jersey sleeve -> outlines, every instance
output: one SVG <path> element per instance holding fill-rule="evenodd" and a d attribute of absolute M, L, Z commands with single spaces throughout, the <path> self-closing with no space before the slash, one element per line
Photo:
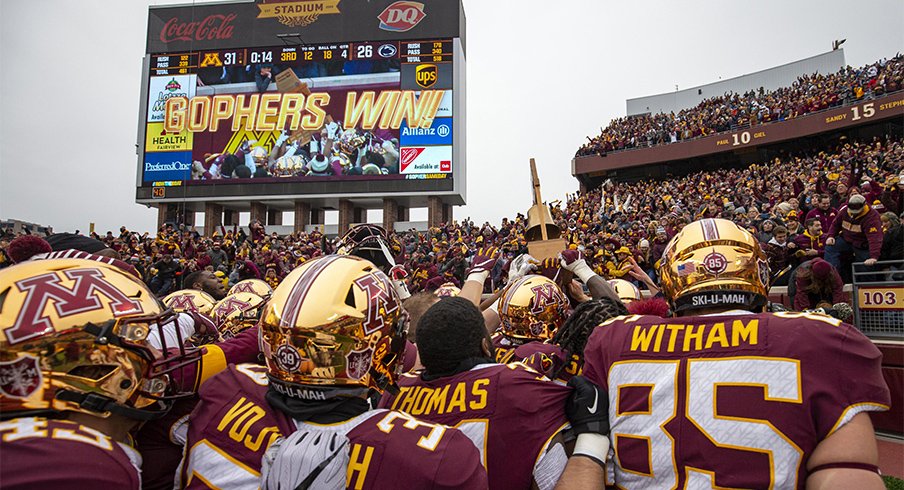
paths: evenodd
<path fill-rule="evenodd" d="M 450 440 L 435 474 L 433 488 L 440 489 L 452 489 L 473 490 L 488 489 L 488 483 L 486 470 L 481 463 L 481 457 L 473 442 L 458 430 L 452 431 Z"/>
<path fill-rule="evenodd" d="M 851 420 L 858 413 L 869 411 L 884 411 L 889 409 L 891 403 L 889 390 L 881 372 L 882 354 L 869 339 L 853 326 L 846 324 L 842 324 L 837 327 L 825 325 L 824 329 L 831 329 L 830 334 L 826 336 L 826 345 L 815 346 L 819 368 L 813 375 L 814 391 L 812 397 L 814 420 L 820 440 L 827 437 Z M 847 381 L 839 381 L 836 377 L 826 373 L 843 373 L 851 378 Z"/>
<path fill-rule="evenodd" d="M 604 349 L 606 332 L 604 331 L 604 327 L 597 327 L 590 336 L 584 349 L 584 355 L 582 371 L 582 375 L 598 386 L 605 390 L 608 389 L 607 372 Z"/>
<path fill-rule="evenodd" d="M 42 427 L 30 425 L 32 434 L 41 434 L 36 436 L 23 435 L 23 430 L 6 432 L 9 422 L 5 422 L 0 430 L 3 435 L 3 447 L 0 459 L 0 471 L 3 489 L 65 488 L 70 489 L 105 489 L 109 488 L 138 490 L 141 486 L 140 470 L 120 445 L 100 433 L 75 424 L 67 424 L 53 421 Z M 24 426 L 19 429 L 31 430 Z"/>

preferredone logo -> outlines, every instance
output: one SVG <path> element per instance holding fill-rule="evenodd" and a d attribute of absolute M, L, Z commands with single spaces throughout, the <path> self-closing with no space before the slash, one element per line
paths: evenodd
<path fill-rule="evenodd" d="M 185 163 L 178 161 L 174 162 L 168 163 L 157 163 L 145 162 L 145 172 L 177 171 L 186 171 L 191 169 L 191 163 Z"/>
<path fill-rule="evenodd" d="M 417 66 L 415 73 L 416 84 L 423 88 L 427 89 L 433 86 L 436 82 L 438 78 L 438 69 L 436 65 L 432 64 L 423 64 Z"/>

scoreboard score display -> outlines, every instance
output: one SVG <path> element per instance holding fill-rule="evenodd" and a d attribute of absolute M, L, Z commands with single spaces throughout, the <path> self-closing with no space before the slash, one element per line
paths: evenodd
<path fill-rule="evenodd" d="M 215 198 L 220 195 L 255 197 L 367 192 L 455 191 L 456 175 L 463 175 L 464 100 L 463 96 L 464 58 L 458 2 L 355 2 L 340 0 L 264 1 L 150 9 L 139 138 L 138 200 L 165 199 L 171 196 Z M 178 192 L 155 192 L 157 187 L 179 187 Z"/>

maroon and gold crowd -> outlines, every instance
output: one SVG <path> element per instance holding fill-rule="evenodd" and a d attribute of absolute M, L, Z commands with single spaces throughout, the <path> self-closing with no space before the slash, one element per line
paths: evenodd
<path fill-rule="evenodd" d="M 791 86 L 770 90 L 759 89 L 739 94 L 729 92 L 723 95 L 704 100 L 694 107 L 677 112 L 650 114 L 613 119 L 599 135 L 591 138 L 576 152 L 577 157 L 635 148 L 642 148 L 688 140 L 726 131 L 796 118 L 806 114 L 885 95 L 904 88 L 904 57 L 899 54 L 891 59 L 877 61 L 859 68 L 845 67 L 834 73 L 826 74 L 815 73 L 801 76 Z"/>

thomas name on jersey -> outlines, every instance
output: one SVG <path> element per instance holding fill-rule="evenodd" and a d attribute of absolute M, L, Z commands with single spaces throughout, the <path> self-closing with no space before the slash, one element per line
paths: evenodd
<path fill-rule="evenodd" d="M 665 323 L 650 325 L 634 325 L 628 350 L 635 352 L 694 352 L 709 350 L 715 348 L 731 348 L 757 346 L 759 339 L 759 319 L 733 319 L 726 321 L 715 321 L 711 323 L 686 324 L 680 323 Z"/>
<path fill-rule="evenodd" d="M 400 392 L 394 399 L 391 409 L 405 412 L 415 415 L 438 415 L 454 413 L 462 413 L 486 408 L 490 379 L 484 378 L 466 381 L 435 388 L 418 386 L 405 386 L 400 388 Z"/>

